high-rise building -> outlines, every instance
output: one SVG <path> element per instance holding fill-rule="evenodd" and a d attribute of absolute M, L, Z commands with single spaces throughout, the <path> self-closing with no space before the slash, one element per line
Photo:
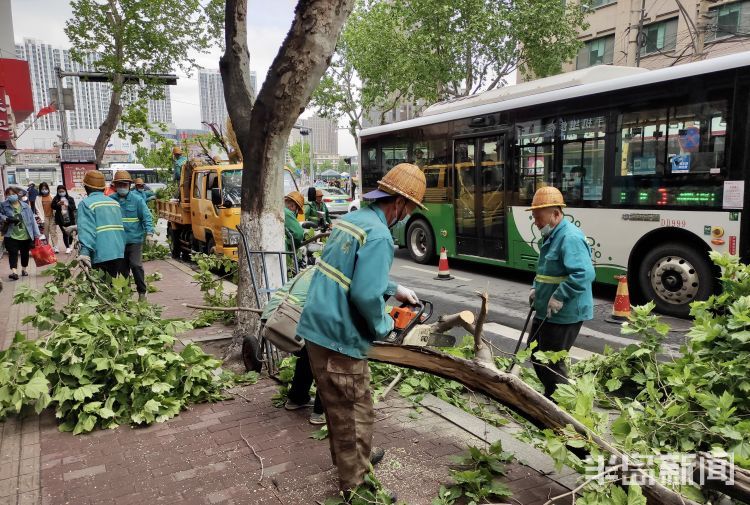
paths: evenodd
<path fill-rule="evenodd" d="M 250 80 L 253 96 L 256 97 L 259 90 L 258 91 L 257 84 L 257 72 L 255 71 L 251 71 L 250 74 Z"/>
<path fill-rule="evenodd" d="M 316 116 L 305 119 L 302 119 L 297 122 L 298 125 L 312 130 L 312 150 L 314 155 L 323 154 L 338 154 L 338 130 L 337 121 Z M 301 141 L 302 137 L 298 129 L 293 129 L 290 135 L 289 142 L 289 146 Z M 304 140 L 306 143 L 309 139 Z"/>
<path fill-rule="evenodd" d="M 22 44 L 16 44 L 16 56 L 29 62 L 35 112 L 50 104 L 49 88 L 57 88 L 56 68 L 59 67 L 68 72 L 89 71 L 95 68 L 96 54 L 85 55 L 83 64 L 73 61 L 69 50 L 54 47 L 41 41 L 25 38 Z M 64 87 L 73 89 L 76 110 L 67 112 L 68 127 L 72 129 L 98 129 L 106 117 L 108 111 L 111 94 L 111 85 L 107 83 L 82 82 L 76 77 L 64 77 L 63 82 Z M 172 114 L 169 87 L 165 86 L 163 100 L 149 100 L 149 121 L 154 122 L 172 123 Z M 59 114 L 49 114 L 39 118 L 32 126 L 33 118 L 28 118 L 24 126 L 36 130 L 60 130 Z"/>
<path fill-rule="evenodd" d="M 593 0 L 587 19 L 589 28 L 580 32 L 579 39 L 584 43 L 576 58 L 563 66 L 565 72 L 602 64 L 625 66 L 638 66 L 650 69 L 661 68 L 742 51 L 750 50 L 750 0 L 682 0 L 678 2 L 658 0 Z"/>
<path fill-rule="evenodd" d="M 221 128 L 224 128 L 228 114 L 224 96 L 223 84 L 221 75 L 219 69 L 201 69 L 199 72 L 199 93 L 201 116 L 201 121 L 203 122 L 215 124 Z M 205 124 L 204 129 L 209 129 Z"/>

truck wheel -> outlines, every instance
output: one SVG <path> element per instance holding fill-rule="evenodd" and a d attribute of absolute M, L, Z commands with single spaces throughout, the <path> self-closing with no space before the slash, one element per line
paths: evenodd
<path fill-rule="evenodd" d="M 176 232 L 171 225 L 168 229 L 168 236 L 170 243 L 171 254 L 174 259 L 179 259 L 181 255 L 181 249 L 179 239 Z"/>
<path fill-rule="evenodd" d="M 434 257 L 435 253 L 435 242 L 434 235 L 429 225 L 423 219 L 419 219 L 412 222 L 408 228 L 406 241 L 410 255 L 415 262 L 422 264 L 430 263 Z"/>
<path fill-rule="evenodd" d="M 216 253 L 216 247 L 214 238 L 212 236 L 208 236 L 205 247 L 205 253 L 211 255 Z"/>
<path fill-rule="evenodd" d="M 646 254 L 639 266 L 637 282 L 646 300 L 654 300 L 657 311 L 663 314 L 679 317 L 689 316 L 690 303 L 696 300 L 705 300 L 713 293 L 715 284 L 714 275 L 707 253 L 685 244 L 674 242 L 657 246 Z"/>
<path fill-rule="evenodd" d="M 242 356 L 243 362 L 247 371 L 261 372 L 263 363 L 262 360 L 260 345 L 257 338 L 254 336 L 248 335 L 243 338 L 242 351 Z"/>

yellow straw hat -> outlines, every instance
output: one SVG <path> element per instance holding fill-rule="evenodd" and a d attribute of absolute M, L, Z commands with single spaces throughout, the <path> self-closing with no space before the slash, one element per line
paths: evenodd
<path fill-rule="evenodd" d="M 378 186 L 379 190 L 392 195 L 400 195 L 417 204 L 421 209 L 427 208 L 421 203 L 424 197 L 426 189 L 426 179 L 423 172 L 418 166 L 408 163 L 401 163 L 389 170 L 382 179 L 378 181 Z"/>
<path fill-rule="evenodd" d="M 292 191 L 283 198 L 293 201 L 298 207 L 300 211 L 304 209 L 304 198 L 302 194 L 297 191 Z"/>
<path fill-rule="evenodd" d="M 106 182 L 103 173 L 97 170 L 92 170 L 86 172 L 83 179 L 83 185 L 91 188 L 97 190 L 104 190 L 106 186 Z"/>
<path fill-rule="evenodd" d="M 550 207 L 559 207 L 563 208 L 566 207 L 562 193 L 556 188 L 552 186 L 547 186 L 541 188 L 536 191 L 533 198 L 531 207 L 525 210 L 528 211 Z"/>
<path fill-rule="evenodd" d="M 119 170 L 117 171 L 116 171 L 113 178 L 113 182 L 131 182 L 132 184 L 132 179 L 128 171 L 123 170 Z"/>

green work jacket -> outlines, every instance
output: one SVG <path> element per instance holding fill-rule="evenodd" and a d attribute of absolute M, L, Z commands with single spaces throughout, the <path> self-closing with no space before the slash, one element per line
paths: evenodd
<path fill-rule="evenodd" d="M 143 197 L 139 195 L 137 191 L 130 190 L 124 198 L 115 193 L 109 197 L 115 201 L 121 206 L 122 215 L 122 219 L 125 231 L 125 244 L 143 244 L 146 234 L 154 234 L 152 216 Z"/>
<path fill-rule="evenodd" d="M 547 313 L 548 302 L 553 296 L 564 304 L 561 310 L 547 319 L 550 322 L 560 324 L 570 324 L 593 319 L 593 306 L 592 285 L 595 275 L 590 249 L 584 234 L 567 219 L 563 219 L 548 236 L 539 242 L 540 252 L 537 268 L 537 274 L 534 281 L 535 295 L 534 307 L 536 311 L 535 318 L 544 319 Z"/>
<path fill-rule="evenodd" d="M 125 234 L 120 204 L 105 195 L 100 191 L 96 191 L 87 196 L 78 207 L 77 221 L 80 250 L 80 254 L 90 257 L 93 264 L 124 258 Z"/>
<path fill-rule="evenodd" d="M 315 223 L 316 225 L 319 224 L 318 210 L 324 212 L 324 222 L 330 226 L 331 222 L 327 205 L 323 201 L 319 204 L 316 202 L 308 202 L 305 206 L 304 212 L 306 220 Z"/>
<path fill-rule="evenodd" d="M 385 311 L 385 295 L 392 296 L 396 290 L 396 285 L 388 276 L 393 260 L 394 244 L 382 210 L 377 206 L 371 206 L 348 214 L 337 221 L 318 261 L 298 327 L 298 335 L 310 342 L 357 359 L 364 359 L 372 342 L 384 338 L 393 328 L 393 320 Z"/>
<path fill-rule="evenodd" d="M 315 268 L 315 265 L 304 269 L 295 277 L 284 284 L 282 288 L 274 292 L 271 299 L 264 307 L 261 319 L 267 321 L 285 298 L 292 304 L 299 307 L 303 307 L 307 298 L 308 292 Z"/>
<path fill-rule="evenodd" d="M 295 213 L 285 207 L 284 209 L 285 225 L 285 240 L 287 251 L 296 251 L 300 246 L 304 239 L 304 231 L 301 225 L 298 221 Z M 293 246 L 290 242 L 290 233 L 293 238 L 294 244 Z"/>

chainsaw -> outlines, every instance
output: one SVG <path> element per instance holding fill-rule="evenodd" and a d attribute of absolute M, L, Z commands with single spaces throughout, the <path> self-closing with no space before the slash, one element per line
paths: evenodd
<path fill-rule="evenodd" d="M 432 325 L 425 324 L 433 314 L 433 305 L 431 301 L 423 300 L 414 305 L 405 303 L 398 307 L 394 307 L 389 314 L 394 319 L 394 328 L 384 341 L 392 344 L 401 345 L 447 347 L 454 347 L 456 339 L 452 335 L 434 334 Z"/>

